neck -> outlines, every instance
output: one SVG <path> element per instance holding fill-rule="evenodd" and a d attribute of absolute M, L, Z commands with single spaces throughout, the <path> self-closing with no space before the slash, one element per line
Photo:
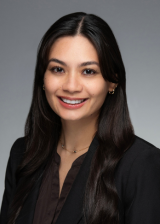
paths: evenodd
<path fill-rule="evenodd" d="M 89 147 L 89 146 L 91 143 L 97 130 L 97 119 L 94 119 L 94 121 L 92 117 L 91 121 L 90 119 L 85 120 L 73 121 L 71 121 L 61 120 L 62 124 L 62 129 L 61 138 L 60 136 L 61 141 L 65 146 L 66 149 L 73 150 L 73 151 L 76 149 L 78 151 L 82 149 L 82 148 Z"/>

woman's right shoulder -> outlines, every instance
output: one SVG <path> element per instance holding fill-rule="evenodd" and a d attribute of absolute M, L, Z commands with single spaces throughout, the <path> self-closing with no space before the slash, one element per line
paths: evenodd
<path fill-rule="evenodd" d="M 26 146 L 25 148 L 25 137 L 21 137 L 17 139 L 16 139 L 11 148 L 10 155 L 12 156 L 13 155 L 17 155 L 22 156 L 24 154 Z"/>
<path fill-rule="evenodd" d="M 15 173 L 24 156 L 25 150 L 26 149 L 25 144 L 26 146 L 25 141 L 25 137 L 21 137 L 17 139 L 13 144 L 10 151 L 10 155 L 9 155 L 7 168 L 8 172 L 13 174 L 14 176 L 15 174 Z"/>

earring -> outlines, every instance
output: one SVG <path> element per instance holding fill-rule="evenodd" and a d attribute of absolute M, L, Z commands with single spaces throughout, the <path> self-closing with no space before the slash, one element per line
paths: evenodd
<path fill-rule="evenodd" d="M 43 90 L 45 90 L 44 83 L 43 85 Z"/>
<path fill-rule="evenodd" d="M 109 92 L 109 94 L 114 94 L 115 93 L 115 89 L 114 88 L 112 92 Z"/>

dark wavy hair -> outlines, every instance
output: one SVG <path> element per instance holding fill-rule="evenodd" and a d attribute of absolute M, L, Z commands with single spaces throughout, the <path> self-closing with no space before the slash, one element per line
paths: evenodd
<path fill-rule="evenodd" d="M 38 51 L 36 67 L 32 102 L 26 122 L 25 128 L 26 150 L 22 162 L 17 171 L 17 181 L 23 176 L 13 200 L 10 210 L 8 224 L 13 224 L 18 216 L 28 194 L 39 176 L 39 170 L 45 167 L 49 160 L 52 154 L 53 145 L 58 143 L 61 131 L 61 121 L 59 116 L 50 108 L 43 90 L 43 79 L 48 63 L 49 54 L 51 47 L 57 38 L 68 36 L 72 36 L 81 35 L 87 38 L 94 46 L 98 54 L 101 72 L 104 79 L 114 83 L 119 83 L 114 95 L 108 94 L 101 109 L 97 123 L 98 124 L 96 136 L 99 142 L 99 146 L 93 159 L 85 191 L 83 212 L 86 224 L 119 224 L 118 196 L 115 185 L 115 172 L 117 165 L 124 153 L 132 143 L 134 138 L 134 134 L 129 115 L 126 96 L 126 85 L 125 70 L 119 48 L 113 33 L 107 23 L 98 16 L 81 12 L 77 12 L 62 17 L 51 26 L 42 39 Z"/>

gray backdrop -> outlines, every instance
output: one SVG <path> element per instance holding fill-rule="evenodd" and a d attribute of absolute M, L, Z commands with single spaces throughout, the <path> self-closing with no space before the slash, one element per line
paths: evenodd
<path fill-rule="evenodd" d="M 108 22 L 112 29 L 118 41 L 126 69 L 127 77 L 127 91 L 129 108 L 131 117 L 136 134 L 160 148 L 160 121 L 159 117 L 160 113 L 160 0 L 79 0 L 21 0 L 0 0 L 0 120 L 1 127 L 0 133 L 0 203 L 4 188 L 4 182 L 5 170 L 11 146 L 16 139 L 23 135 L 25 121 L 30 105 L 32 93 L 33 79 L 37 48 L 39 41 L 50 25 L 60 17 L 71 12 L 82 11 L 98 15 Z"/>

